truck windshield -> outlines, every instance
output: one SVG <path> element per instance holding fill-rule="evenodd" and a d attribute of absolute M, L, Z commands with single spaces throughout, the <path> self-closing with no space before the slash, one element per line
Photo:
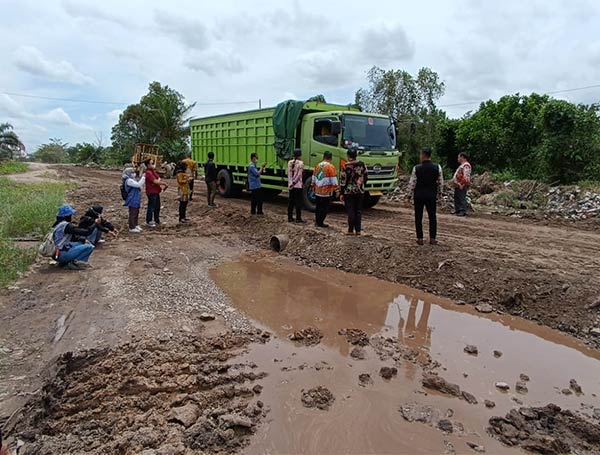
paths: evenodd
<path fill-rule="evenodd" d="M 349 147 L 352 143 L 356 143 L 367 150 L 395 150 L 395 129 L 389 118 L 372 117 L 355 115 L 343 115 L 343 143 L 345 148 Z"/>

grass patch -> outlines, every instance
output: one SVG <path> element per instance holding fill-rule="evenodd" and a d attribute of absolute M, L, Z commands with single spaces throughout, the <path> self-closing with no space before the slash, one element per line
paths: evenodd
<path fill-rule="evenodd" d="M 0 286 L 4 286 L 19 277 L 19 273 L 24 272 L 35 259 L 36 255 L 36 248 L 20 249 L 9 239 L 17 237 L 35 237 L 42 238 L 49 230 L 55 218 L 57 207 L 64 203 L 65 191 L 69 188 L 68 184 L 56 182 L 29 184 L 14 183 L 5 177 L 0 177 L 0 236 Z"/>
<path fill-rule="evenodd" d="M 0 175 L 22 173 L 26 172 L 29 168 L 28 164 L 23 162 L 13 161 L 0 161 Z"/>

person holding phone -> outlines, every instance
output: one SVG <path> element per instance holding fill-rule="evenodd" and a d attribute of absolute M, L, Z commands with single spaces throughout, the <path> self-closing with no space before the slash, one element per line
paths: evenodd
<path fill-rule="evenodd" d="M 257 165 L 259 158 L 257 153 L 254 152 L 250 154 L 251 162 L 248 168 L 248 188 L 251 193 L 251 215 L 264 215 L 263 208 L 263 198 L 261 182 L 261 176 L 267 163 L 263 163 L 259 168 Z"/>

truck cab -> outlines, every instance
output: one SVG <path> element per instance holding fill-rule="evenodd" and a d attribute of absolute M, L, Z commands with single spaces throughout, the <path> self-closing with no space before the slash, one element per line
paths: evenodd
<path fill-rule="evenodd" d="M 397 180 L 396 169 L 399 153 L 396 149 L 395 127 L 390 118 L 383 115 L 372 114 L 355 111 L 334 111 L 307 114 L 303 117 L 301 125 L 301 140 L 299 144 L 302 151 L 306 169 L 304 199 L 304 203 L 307 208 L 312 209 L 314 205 L 314 196 L 310 189 L 310 182 L 313 168 L 321 162 L 324 151 L 331 151 L 333 155 L 332 162 L 338 170 L 338 175 L 345 163 L 348 148 L 353 146 L 358 148 L 358 159 L 364 162 L 368 169 L 369 177 L 365 190 L 365 207 L 369 208 L 375 205 L 384 191 L 392 189 Z"/>

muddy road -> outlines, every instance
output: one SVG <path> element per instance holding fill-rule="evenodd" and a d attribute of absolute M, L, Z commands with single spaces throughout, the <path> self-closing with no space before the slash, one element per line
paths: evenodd
<path fill-rule="evenodd" d="M 575 453 L 600 453 L 600 353 L 600 338 L 592 330 L 600 326 L 600 309 L 587 309 L 600 295 L 600 232 L 556 224 L 480 216 L 461 219 L 440 215 L 440 246 L 415 245 L 411 209 L 384 204 L 364 213 L 365 237 L 343 237 L 345 217 L 341 207 L 335 207 L 328 219 L 330 230 L 286 223 L 287 200 L 281 197 L 265 204 L 266 217 L 250 218 L 248 199 L 220 199 L 218 210 L 205 207 L 203 185 L 188 209 L 189 225 L 177 225 L 176 190 L 171 186 L 162 197 L 164 226 L 138 235 L 126 232 L 126 210 L 121 206 L 118 172 L 78 167 L 57 167 L 43 176 L 78 182 L 68 199 L 80 211 L 97 202 L 105 206 L 105 217 L 124 230 L 117 240 L 109 240 L 92 254 L 93 270 L 67 273 L 40 259 L 16 285 L 0 292 L 0 413 L 0 421 L 14 444 L 19 437 L 25 454 L 75 453 L 166 454 L 230 453 L 473 453 L 485 446 L 489 453 L 517 453 L 522 449 L 568 454 L 541 422 L 551 418 L 561 423 L 561 440 Z M 271 234 L 288 233 L 290 245 L 279 257 L 266 251 Z M 541 408 L 553 402 L 564 411 Z M 586 431 L 570 433 L 574 425 Z"/>

